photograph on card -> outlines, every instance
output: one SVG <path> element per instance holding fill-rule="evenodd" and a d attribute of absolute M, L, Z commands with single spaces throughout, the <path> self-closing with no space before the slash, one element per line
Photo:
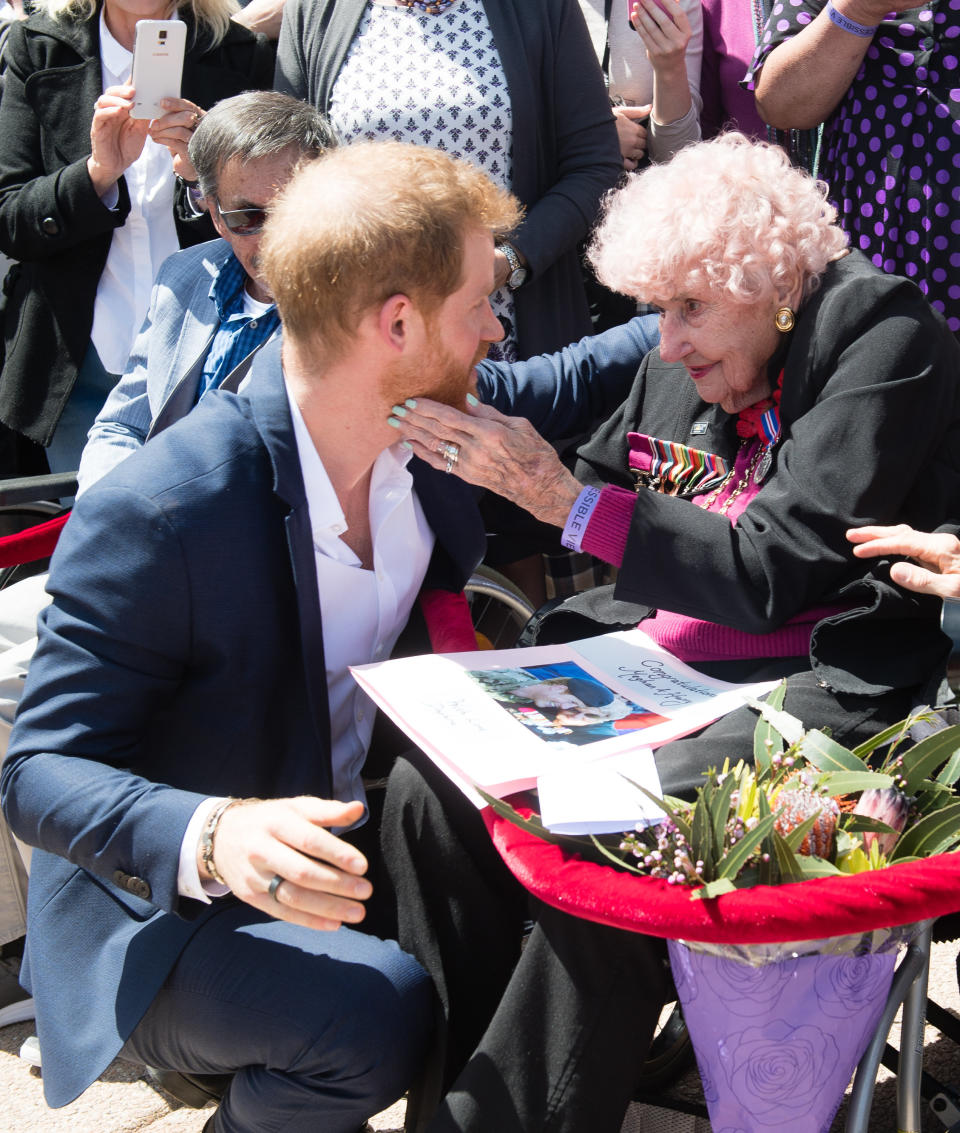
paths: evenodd
<path fill-rule="evenodd" d="M 563 661 L 551 664 L 483 670 L 467 670 L 467 674 L 510 716 L 543 740 L 571 744 L 578 746 L 618 737 L 666 722 L 665 718 L 627 699 L 573 662 Z"/>

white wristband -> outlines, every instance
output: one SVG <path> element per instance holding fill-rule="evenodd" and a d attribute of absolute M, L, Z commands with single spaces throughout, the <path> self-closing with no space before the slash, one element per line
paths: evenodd
<path fill-rule="evenodd" d="M 588 486 L 583 489 L 577 498 L 567 518 L 561 538 L 561 544 L 565 547 L 578 553 L 581 549 L 581 542 L 594 509 L 600 497 L 601 489 L 594 486 Z"/>

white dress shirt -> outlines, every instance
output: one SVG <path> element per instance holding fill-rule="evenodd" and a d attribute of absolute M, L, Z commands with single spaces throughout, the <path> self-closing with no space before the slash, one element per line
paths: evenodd
<path fill-rule="evenodd" d="M 342 538 L 347 529 L 344 513 L 295 402 L 287 394 L 309 510 L 316 565 L 331 726 L 333 784 L 332 797 L 340 801 L 366 800 L 361 774 L 373 728 L 375 706 L 351 677 L 347 667 L 387 659 L 406 623 L 423 581 L 435 541 L 413 488 L 413 479 L 406 467 L 412 454 L 397 444 L 383 451 L 374 463 L 369 496 L 369 518 L 373 550 L 373 570 L 366 570 Z M 203 823 L 219 799 L 208 799 L 195 811 L 181 844 L 178 880 L 179 894 L 206 901 L 228 891 L 216 883 L 201 883 L 195 859 Z"/>
<path fill-rule="evenodd" d="M 114 230 L 106 263 L 97 288 L 91 338 L 106 372 L 116 374 L 122 373 L 135 336 L 147 313 L 153 283 L 162 262 L 179 248 L 173 213 L 175 179 L 170 151 L 148 137 L 140 157 L 124 171 L 131 207 L 123 225 Z M 101 9 L 100 20 L 100 47 L 103 89 L 129 81 L 133 56 L 110 33 Z M 102 199 L 107 207 L 114 208 L 119 194 L 115 186 Z"/>

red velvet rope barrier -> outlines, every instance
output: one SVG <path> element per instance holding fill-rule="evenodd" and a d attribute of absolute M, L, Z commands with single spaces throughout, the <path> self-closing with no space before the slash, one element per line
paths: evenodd
<path fill-rule="evenodd" d="M 51 555 L 68 516 L 63 515 L 12 535 L 0 538 L 0 568 L 26 563 L 45 558 Z"/>
<path fill-rule="evenodd" d="M 502 819 L 488 808 L 483 813 L 497 849 L 517 879 L 536 897 L 555 908 L 598 923 L 660 937 L 702 942 L 748 944 L 820 939 L 924 920 L 960 910 L 960 852 L 859 874 L 741 890 L 710 900 L 693 899 L 690 888 L 668 885 L 665 880 L 637 876 L 585 860 Z"/>

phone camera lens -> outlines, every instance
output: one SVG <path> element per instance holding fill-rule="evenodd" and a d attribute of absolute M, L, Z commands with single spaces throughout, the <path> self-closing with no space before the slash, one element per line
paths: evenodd
<path fill-rule="evenodd" d="M 167 32 L 164 28 L 159 31 L 159 37 L 161 41 L 165 40 L 167 37 Z"/>

